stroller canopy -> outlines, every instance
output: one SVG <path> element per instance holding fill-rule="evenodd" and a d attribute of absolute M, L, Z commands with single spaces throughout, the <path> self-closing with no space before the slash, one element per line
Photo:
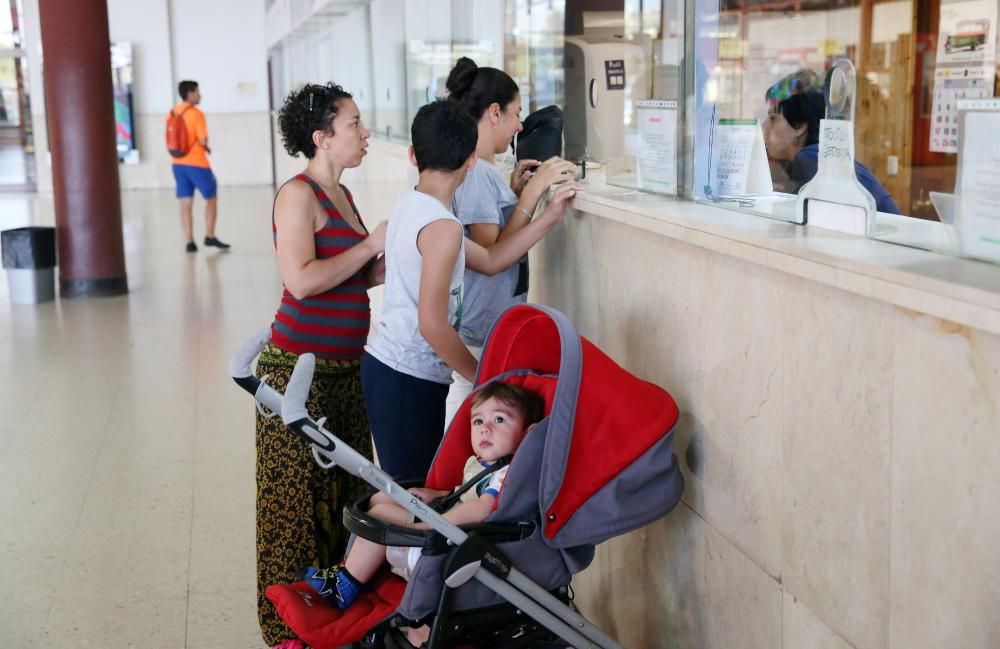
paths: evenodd
<path fill-rule="evenodd" d="M 542 454 L 538 499 L 546 544 L 559 549 L 597 543 L 655 520 L 677 505 L 684 483 L 671 449 L 672 431 L 678 419 L 678 408 L 669 394 L 660 387 L 631 375 L 579 334 L 566 317 L 555 310 L 533 305 L 517 305 L 504 312 L 489 335 L 476 380 L 477 388 L 494 379 L 510 380 L 538 390 L 546 400 L 547 431 Z M 468 457 L 468 417 L 456 416 L 437 455 Z M 444 464 L 435 460 L 427 483 L 455 484 L 452 476 L 442 475 Z M 544 383 L 519 378 L 528 373 L 554 378 Z"/>

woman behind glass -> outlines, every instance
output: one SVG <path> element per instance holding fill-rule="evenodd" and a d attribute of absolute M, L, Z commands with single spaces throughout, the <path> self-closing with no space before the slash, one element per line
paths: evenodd
<path fill-rule="evenodd" d="M 820 119 L 825 118 L 826 106 L 823 92 L 811 84 L 803 84 L 798 87 L 793 83 L 785 83 L 792 75 L 773 85 L 766 95 L 769 105 L 769 114 L 762 127 L 768 157 L 778 163 L 778 174 L 772 169 L 776 190 L 797 193 L 802 186 L 814 177 L 818 169 Z M 901 212 L 891 196 L 867 167 L 855 160 L 855 170 L 858 180 L 874 197 L 878 211 L 896 214 Z M 778 89 L 792 93 L 781 97 L 785 93 L 777 94 Z M 804 71 L 794 73 L 800 77 L 805 77 Z"/>
<path fill-rule="evenodd" d="M 457 191 L 453 210 L 465 228 L 467 237 L 486 248 L 513 234 L 529 223 L 539 201 L 552 184 L 573 179 L 574 165 L 557 157 L 545 161 L 523 160 L 518 163 L 507 185 L 495 163 L 496 155 L 505 151 L 522 127 L 520 119 L 521 103 L 518 86 L 510 76 L 498 69 L 478 66 L 469 58 L 462 56 L 451 71 L 446 85 L 450 99 L 464 107 L 478 124 L 477 162 Z M 528 287 L 528 262 L 526 258 L 492 277 L 467 269 L 464 278 L 463 312 L 459 335 L 474 356 L 479 360 L 490 327 L 501 313 L 513 304 L 525 301 Z M 471 384 L 455 371 L 448 397 L 445 421 L 447 426 L 471 389 Z"/>
<path fill-rule="evenodd" d="M 289 95 L 277 118 L 285 148 L 292 157 L 302 153 L 308 160 L 304 170 L 279 188 L 273 204 L 272 220 L 275 248 L 284 290 L 272 327 L 272 340 L 261 353 L 256 372 L 282 393 L 300 353 L 316 354 L 316 370 L 307 405 L 314 417 L 327 416 L 327 428 L 357 451 L 371 458 L 371 441 L 360 381 L 360 362 L 370 325 L 368 289 L 384 279 L 384 264 L 379 257 L 384 248 L 385 222 L 368 233 L 347 188 L 339 183 L 343 170 L 361 165 L 370 138 L 351 95 L 337 85 L 307 85 Z M 338 517 L 348 498 L 366 488 L 363 482 L 343 471 L 322 470 L 314 461 L 307 443 L 285 428 L 279 419 L 256 415 L 257 544 L 258 615 L 264 641 L 273 646 L 296 637 L 279 618 L 264 593 L 268 585 L 294 581 L 295 571 L 307 565 L 330 566 L 344 555 L 348 538 Z"/>

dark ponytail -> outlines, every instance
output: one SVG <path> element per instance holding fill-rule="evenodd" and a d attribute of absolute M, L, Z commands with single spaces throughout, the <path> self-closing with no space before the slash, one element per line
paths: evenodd
<path fill-rule="evenodd" d="M 461 104 L 477 122 L 481 119 L 486 110 L 491 104 L 496 103 L 504 110 L 519 92 L 519 88 L 512 78 L 503 71 L 488 67 L 479 68 L 469 57 L 462 57 L 457 62 L 449 75 L 446 86 L 449 92 L 449 99 Z"/>

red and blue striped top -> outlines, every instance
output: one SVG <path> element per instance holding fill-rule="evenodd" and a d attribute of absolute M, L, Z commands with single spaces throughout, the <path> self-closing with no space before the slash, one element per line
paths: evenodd
<path fill-rule="evenodd" d="M 322 293 L 298 300 L 285 288 L 272 328 L 272 343 L 284 351 L 296 354 L 313 353 L 318 358 L 332 360 L 357 360 L 362 357 L 370 325 L 370 305 L 366 275 L 367 265 L 343 283 Z M 294 177 L 309 184 L 327 215 L 326 224 L 314 234 L 316 259 L 331 258 L 351 248 L 366 238 L 348 224 L 328 196 L 316 182 L 304 174 L 299 174 Z M 360 223 L 361 219 L 348 188 L 342 187 Z M 272 213 L 272 228 L 276 243 L 277 230 Z"/>

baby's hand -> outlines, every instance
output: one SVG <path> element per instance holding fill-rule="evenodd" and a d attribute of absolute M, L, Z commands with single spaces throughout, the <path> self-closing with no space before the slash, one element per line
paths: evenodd
<path fill-rule="evenodd" d="M 424 503 L 428 504 L 440 495 L 438 491 L 424 488 L 412 488 L 407 490 L 414 495 Z"/>

